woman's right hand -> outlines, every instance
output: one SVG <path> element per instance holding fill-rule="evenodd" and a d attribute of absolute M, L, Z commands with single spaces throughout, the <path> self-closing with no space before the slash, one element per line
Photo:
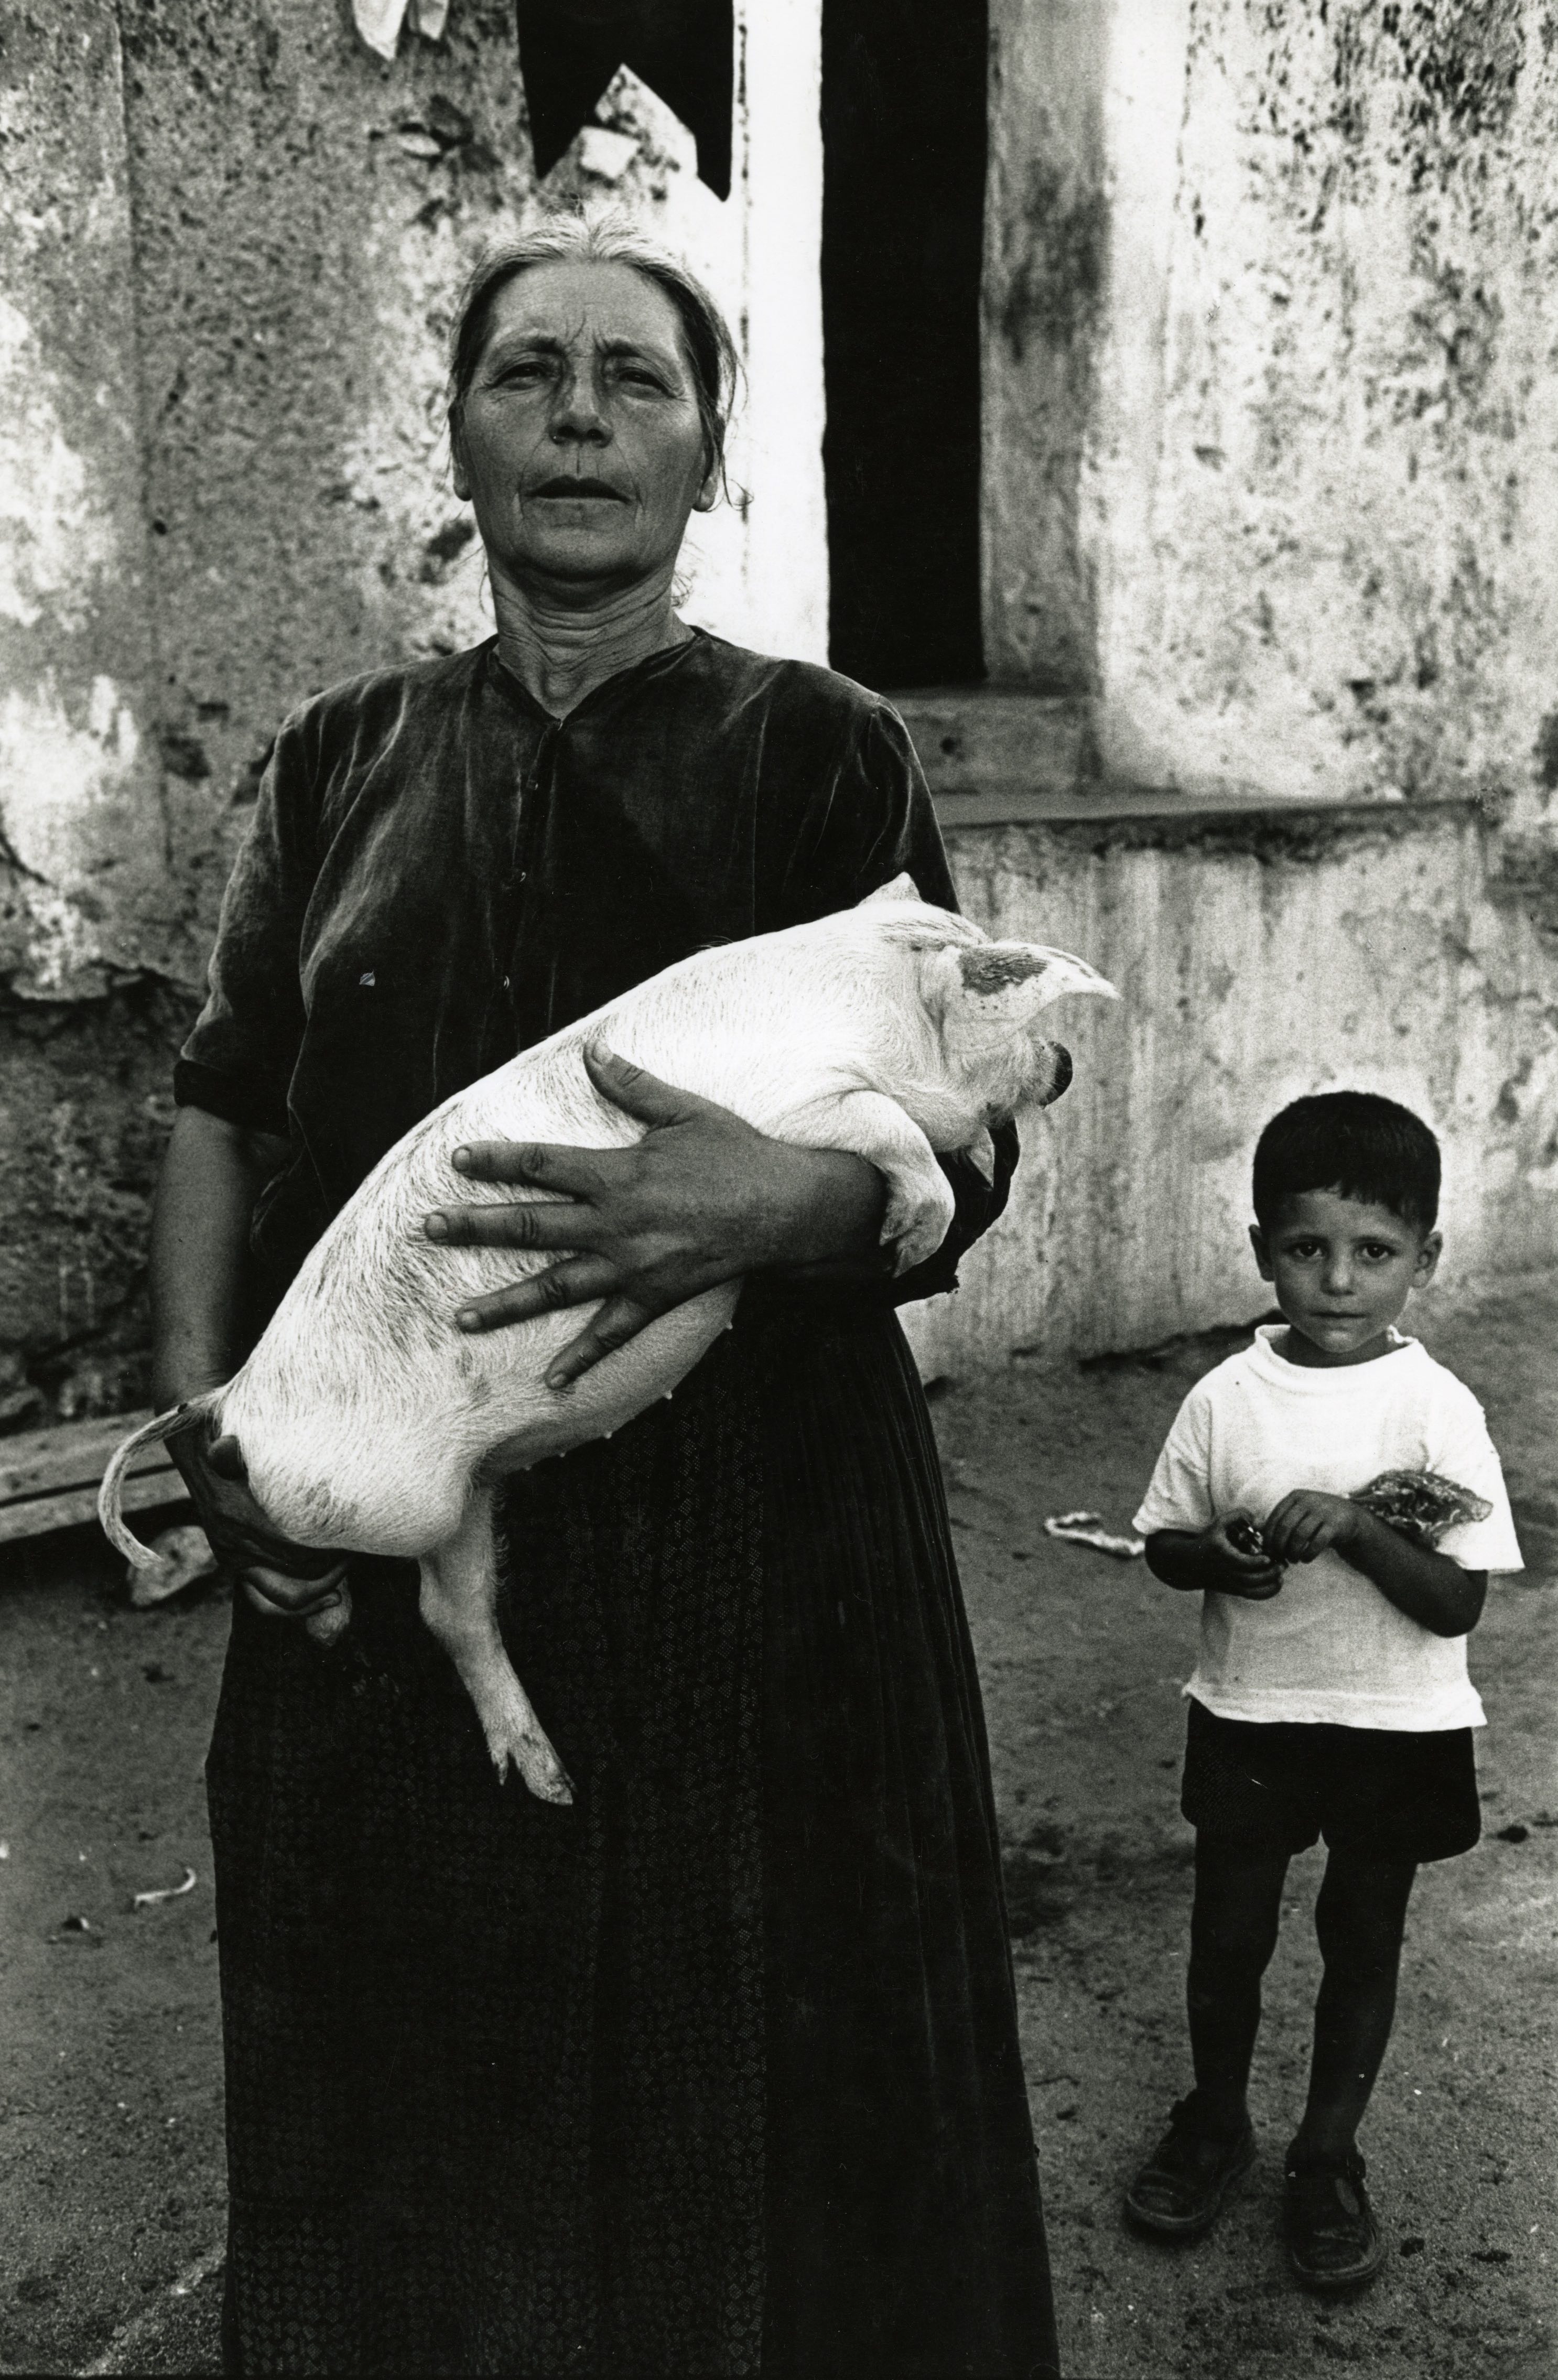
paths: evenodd
<path fill-rule="evenodd" d="M 341 1633 L 350 1617 L 349 1593 L 344 1585 L 347 1562 L 331 1553 L 296 1544 L 276 1532 L 250 1493 L 237 1441 L 202 1427 L 185 1432 L 168 1441 L 168 1451 L 187 1485 L 201 1525 L 220 1565 L 237 1578 L 251 1607 L 267 1617 L 305 1620 L 315 1641 L 329 1643 Z"/>

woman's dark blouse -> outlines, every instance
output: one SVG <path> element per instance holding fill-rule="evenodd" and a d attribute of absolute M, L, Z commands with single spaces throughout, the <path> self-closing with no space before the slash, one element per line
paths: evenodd
<path fill-rule="evenodd" d="M 229 2178 L 225 2367 L 254 2372 L 755 2374 L 766 2380 L 1041 2380 L 1055 2369 L 1047 2265 L 1001 1899 L 999 1851 L 979 1694 L 927 1412 L 891 1302 L 951 1285 L 957 1255 L 999 1208 L 1016 1148 L 1004 1134 L 993 1192 L 965 1160 L 946 1160 L 959 1212 L 941 1254 L 905 1281 L 851 1293 L 749 1283 L 736 1323 L 667 1403 L 507 1488 L 501 1621 L 512 1658 L 578 1790 L 565 1812 L 495 1784 L 469 1699 L 418 1616 L 415 1566 L 357 1561 L 352 1625 L 329 1652 L 238 1601 L 208 1769 L 222 1960 Z M 839 677 L 700 637 L 610 680 L 557 723 L 501 667 L 493 646 L 323 694 L 283 728 L 225 905 L 208 1002 L 177 1069 L 178 1098 L 292 1145 L 257 1211 L 253 1243 L 273 1297 L 376 1159 L 435 1102 L 692 950 L 837 911 L 907 869 L 932 901 L 953 896 L 923 780 L 892 709 Z"/>
<path fill-rule="evenodd" d="M 485 644 L 452 659 L 377 674 L 316 698 L 282 727 L 225 902 L 207 1002 L 176 1070 L 176 1097 L 238 1124 L 291 1138 L 294 1154 L 256 1213 L 254 1252 L 277 1287 L 382 1154 L 432 1107 L 509 1058 L 700 947 L 806 922 L 852 905 L 907 868 L 928 901 L 956 905 L 929 795 L 903 724 L 888 705 L 826 670 L 753 655 L 703 633 L 608 680 L 559 722 L 542 710 Z M 895 1288 L 895 1303 L 953 1286 L 957 1256 L 1002 1208 L 1016 1147 L 1005 1135 L 993 1194 L 966 1160 L 947 1161 L 959 1212 L 939 1257 Z"/>

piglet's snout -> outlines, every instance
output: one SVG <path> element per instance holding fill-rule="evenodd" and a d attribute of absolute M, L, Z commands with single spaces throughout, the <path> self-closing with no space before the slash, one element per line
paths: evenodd
<path fill-rule="evenodd" d="M 1036 1105 L 1046 1108 L 1060 1099 L 1070 1086 L 1074 1072 L 1074 1064 L 1068 1049 L 1057 1043 L 1047 1043 L 1042 1047 L 1041 1059 L 1047 1062 L 1049 1070 L 1048 1087 L 1043 1087 L 1043 1067 L 1041 1068 L 1040 1086 L 1036 1095 Z"/>

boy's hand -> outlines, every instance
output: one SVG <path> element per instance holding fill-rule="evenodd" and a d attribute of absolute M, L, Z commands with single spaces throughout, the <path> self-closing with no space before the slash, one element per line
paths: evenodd
<path fill-rule="evenodd" d="M 1358 1541 L 1368 1516 L 1348 1499 L 1315 1490 L 1296 1490 L 1282 1499 L 1263 1524 L 1263 1535 L 1273 1556 L 1284 1563 L 1308 1563 L 1324 1550 L 1333 1550 L 1344 1555 Z"/>
<path fill-rule="evenodd" d="M 1254 1516 L 1243 1508 L 1236 1508 L 1220 1516 L 1201 1534 L 1198 1547 L 1199 1564 L 1203 1573 L 1202 1584 L 1209 1590 L 1253 1600 L 1268 1599 L 1281 1591 L 1282 1569 L 1267 1531 L 1265 1552 L 1246 1551 L 1238 1543 L 1239 1524 L 1258 1529 Z"/>

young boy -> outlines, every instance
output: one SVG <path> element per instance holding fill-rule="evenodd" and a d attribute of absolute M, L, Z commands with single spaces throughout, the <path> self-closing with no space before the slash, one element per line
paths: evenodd
<path fill-rule="evenodd" d="M 1128 2216 L 1151 2232 L 1187 2239 L 1204 2232 L 1256 2155 L 1246 2089 L 1289 1859 L 1323 1835 L 1329 1851 L 1314 1918 L 1323 1961 L 1306 2113 L 1287 2154 L 1284 2226 L 1293 2270 L 1315 2289 L 1345 2289 L 1372 2278 L 1384 2254 L 1355 2138 L 1390 2035 L 1406 1912 L 1418 1864 L 1468 1851 L 1481 1831 L 1470 1732 L 1485 1717 L 1467 1670 L 1466 1636 L 1480 1616 L 1488 1572 L 1522 1568 L 1499 1463 L 1475 1397 L 1394 1323 L 1438 1265 L 1439 1148 L 1432 1133 L 1405 1108 L 1371 1094 L 1343 1092 L 1299 1099 L 1268 1124 L 1255 1151 L 1251 1244 L 1284 1318 L 1199 1382 L 1176 1416 L 1137 1521 L 1152 1571 L 1172 1587 L 1203 1594 L 1199 1657 L 1191 1680 L 1182 1811 L 1197 1830 L 1187 2004 L 1195 2087 L 1126 2194 Z M 1452 1526 L 1436 1549 L 1401 1535 L 1348 1497 L 1393 1470 L 1432 1471 L 1487 1501 L 1489 1517 Z"/>

